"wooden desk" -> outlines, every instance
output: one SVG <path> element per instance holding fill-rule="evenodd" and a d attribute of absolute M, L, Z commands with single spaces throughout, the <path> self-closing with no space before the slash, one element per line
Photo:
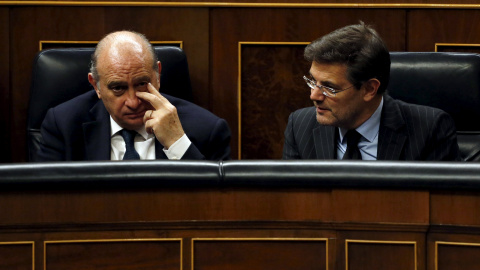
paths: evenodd
<path fill-rule="evenodd" d="M 125 163 L 115 162 L 93 163 L 22 164 L 0 166 L 0 269 L 266 269 L 471 269 L 480 267 L 480 167 L 476 164 L 457 163 L 329 162 L 245 161 L 215 162 L 183 162 L 154 161 Z"/>

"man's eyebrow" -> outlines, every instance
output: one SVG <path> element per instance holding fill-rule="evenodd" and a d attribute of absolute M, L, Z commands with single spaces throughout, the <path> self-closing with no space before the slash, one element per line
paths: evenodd
<path fill-rule="evenodd" d="M 122 86 L 129 85 L 125 82 L 121 81 L 111 81 L 107 83 L 107 87 L 110 88 L 117 86 Z"/>
<path fill-rule="evenodd" d="M 151 81 L 151 77 L 149 76 L 143 76 L 135 78 L 134 79 L 133 81 L 134 83 L 146 81 L 150 82 Z"/>

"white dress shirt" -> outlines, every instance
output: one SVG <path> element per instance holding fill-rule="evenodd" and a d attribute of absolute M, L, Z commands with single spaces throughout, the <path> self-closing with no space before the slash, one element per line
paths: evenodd
<path fill-rule="evenodd" d="M 139 133 L 135 136 L 134 143 L 135 149 L 139 154 L 141 160 L 152 160 L 156 159 L 155 148 L 155 143 L 156 137 L 152 134 L 148 134 L 144 126 L 135 132 Z M 123 138 L 120 133 L 123 128 L 116 123 L 110 115 L 111 135 L 111 160 L 122 160 L 126 150 L 125 143 Z M 185 134 L 168 149 L 162 148 L 167 157 L 172 160 L 177 160 L 181 159 L 191 144 L 191 142 Z"/>
<path fill-rule="evenodd" d="M 378 138 L 380 124 L 381 114 L 383 107 L 383 96 L 379 105 L 376 110 L 371 117 L 356 129 L 357 132 L 362 135 L 359 141 L 358 146 L 363 160 L 377 160 Z M 348 131 L 348 130 L 339 127 L 339 134 L 337 144 L 337 159 L 343 159 L 343 157 L 347 147 L 347 141 L 344 137 Z"/>

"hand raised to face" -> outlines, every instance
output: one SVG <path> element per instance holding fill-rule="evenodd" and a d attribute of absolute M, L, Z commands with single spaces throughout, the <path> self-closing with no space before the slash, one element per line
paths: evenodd
<path fill-rule="evenodd" d="M 147 133 L 153 133 L 159 142 L 167 149 L 185 134 L 178 116 L 176 107 L 171 104 L 166 98 L 161 95 L 157 89 L 150 83 L 147 85 L 148 92 L 136 92 L 137 97 L 149 103 L 154 109 L 146 111 L 143 119 Z"/>

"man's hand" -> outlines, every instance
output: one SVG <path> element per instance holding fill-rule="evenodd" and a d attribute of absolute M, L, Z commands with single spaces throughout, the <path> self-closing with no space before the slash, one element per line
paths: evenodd
<path fill-rule="evenodd" d="M 154 133 L 158 141 L 167 149 L 185 134 L 178 116 L 176 107 L 171 104 L 166 98 L 161 95 L 157 89 L 153 85 L 149 83 L 147 87 L 148 92 L 136 92 L 137 97 L 149 103 L 155 110 L 147 110 L 142 121 L 145 123 L 146 130 L 149 134 Z"/>

